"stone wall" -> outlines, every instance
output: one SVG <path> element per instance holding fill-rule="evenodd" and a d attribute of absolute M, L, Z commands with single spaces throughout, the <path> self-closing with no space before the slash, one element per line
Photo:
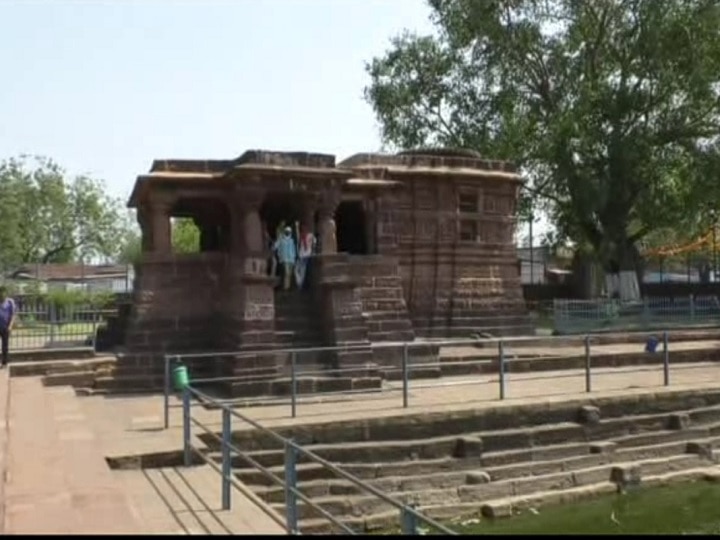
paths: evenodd
<path fill-rule="evenodd" d="M 147 259 L 136 266 L 134 303 L 128 330 L 126 346 L 130 352 L 177 353 L 206 350 L 216 344 L 219 338 L 219 304 L 222 297 L 221 284 L 223 272 L 226 262 L 226 255 L 218 253 L 166 256 L 159 260 Z"/>
<path fill-rule="evenodd" d="M 412 341 L 415 336 L 409 317 L 398 264 L 397 258 L 388 256 L 378 255 L 374 256 L 351 256 L 350 261 L 350 266 L 357 284 L 359 297 L 362 305 L 362 309 L 368 328 L 368 337 L 372 342 L 393 341 Z"/>
<path fill-rule="evenodd" d="M 399 262 L 407 304 L 416 334 L 423 336 L 469 336 L 472 332 L 482 331 L 500 335 L 508 335 L 526 332 L 527 321 L 520 280 L 517 270 L 517 256 L 513 241 L 515 222 L 514 215 L 518 184 L 502 179 L 473 179 L 473 182 L 425 177 L 403 179 L 405 188 L 383 196 L 378 203 L 378 246 L 381 253 L 397 255 Z M 478 225 L 475 241 L 461 239 L 458 212 L 458 193 L 462 190 L 476 190 L 480 201 L 479 211 L 473 219 Z"/>

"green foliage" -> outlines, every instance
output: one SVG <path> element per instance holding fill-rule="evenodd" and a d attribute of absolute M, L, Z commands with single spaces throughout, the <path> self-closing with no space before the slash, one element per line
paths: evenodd
<path fill-rule="evenodd" d="M 117 258 L 117 262 L 121 264 L 134 264 L 139 262 L 142 254 L 141 238 L 139 232 L 135 229 L 128 229 L 121 242 L 121 246 Z"/>
<path fill-rule="evenodd" d="M 197 253 L 200 249 L 200 232 L 193 219 L 189 218 L 178 218 L 173 220 L 172 227 L 172 245 L 174 253 Z M 122 241 L 122 245 L 117 260 L 121 263 L 137 263 L 140 259 L 142 254 L 141 237 L 138 231 L 134 229 L 128 229 Z"/>
<path fill-rule="evenodd" d="M 200 249 L 200 232 L 193 219 L 189 218 L 178 218 L 173 221 L 172 232 L 172 243 L 174 252 L 179 253 L 197 253 Z"/>
<path fill-rule="evenodd" d="M 51 290 L 41 296 L 43 299 L 59 308 L 84 307 L 99 309 L 112 305 L 114 301 L 114 296 L 113 292 L 103 291 L 65 290 Z"/>
<path fill-rule="evenodd" d="M 530 199 L 549 214 L 557 228 L 557 242 L 569 238 L 590 248 L 606 266 L 628 268 L 635 255 L 635 241 L 662 227 L 699 228 L 720 199 L 718 180 L 720 117 L 720 3 L 711 0 L 429 0 L 437 36 L 403 35 L 394 39 L 389 51 L 366 66 L 372 80 L 365 94 L 379 119 L 385 143 L 396 148 L 435 146 L 472 148 L 489 157 L 513 160 L 522 167 L 528 180 L 523 203 L 527 211 Z"/>
<path fill-rule="evenodd" d="M 6 270 L 27 262 L 50 263 L 66 263 L 85 258 L 117 258 L 123 236 L 128 232 L 129 223 L 121 203 L 105 194 L 105 187 L 102 182 L 83 175 L 69 179 L 64 170 L 50 159 L 38 157 L 31 160 L 24 156 L 0 162 L 0 215 L 3 223 L 0 229 L 0 263 Z"/>
<path fill-rule="evenodd" d="M 24 283 L 22 289 L 10 284 L 8 288 L 9 295 L 30 297 L 39 302 L 44 303 L 50 303 L 59 308 L 81 307 L 102 309 L 112 306 L 115 301 L 115 294 L 110 291 L 90 291 L 79 289 L 64 290 L 60 289 L 41 290 L 35 283 L 34 282 Z"/>

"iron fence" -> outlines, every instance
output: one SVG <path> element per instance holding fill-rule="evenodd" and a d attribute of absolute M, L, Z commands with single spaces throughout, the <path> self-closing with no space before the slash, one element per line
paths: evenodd
<path fill-rule="evenodd" d="M 94 347 L 98 326 L 112 310 L 103 309 L 97 306 L 89 304 L 61 304 L 38 297 L 23 296 L 15 299 L 16 307 L 16 318 L 10 342 L 11 350 L 30 350 L 81 347 Z"/>
<path fill-rule="evenodd" d="M 291 534 L 300 534 L 297 507 L 299 500 L 314 509 L 340 531 L 351 534 L 357 533 L 298 490 L 296 468 L 299 458 L 316 463 L 367 492 L 386 501 L 397 509 L 401 530 L 406 534 L 418 534 L 420 524 L 445 534 L 455 534 L 417 509 L 392 498 L 291 440 L 267 428 L 237 410 L 238 406 L 277 405 L 288 406 L 291 418 L 298 416 L 304 404 L 314 403 L 316 399 L 351 399 L 355 409 L 361 396 L 376 398 L 379 393 L 406 409 L 424 390 L 454 385 L 469 386 L 472 393 L 482 390 L 493 400 L 508 400 L 514 385 L 531 383 L 537 391 L 534 397 L 550 396 L 560 383 L 573 392 L 594 392 L 598 380 L 603 381 L 603 389 L 607 389 L 607 375 L 620 374 L 627 379 L 621 389 L 638 387 L 629 377 L 635 373 L 644 378 L 654 374 L 652 385 L 670 386 L 673 373 L 705 367 L 709 364 L 683 357 L 681 352 L 697 350 L 681 344 L 678 336 L 676 348 L 677 360 L 671 365 L 671 330 L 653 334 L 638 332 L 626 334 L 627 341 L 644 360 L 629 367 L 619 367 L 611 361 L 614 353 L 603 352 L 600 348 L 613 343 L 603 334 L 576 336 L 499 338 L 464 340 L 431 340 L 375 345 L 373 353 L 395 352 L 399 362 L 397 366 L 385 367 L 384 378 L 372 373 L 376 366 L 358 364 L 347 367 L 316 367 L 313 362 L 327 360 L 327 353 L 351 354 L 369 350 L 367 346 L 358 344 L 342 347 L 306 348 L 165 356 L 164 419 L 168 428 L 171 405 L 173 367 L 190 368 L 190 381 L 181 391 L 184 460 L 186 467 L 191 465 L 195 454 L 220 474 L 223 509 L 230 509 L 232 488 L 242 492 Z M 256 461 L 249 453 L 232 442 L 233 419 L 270 436 L 284 448 L 284 476 L 280 477 Z M 285 516 L 280 516 L 232 475 L 233 455 L 258 470 L 285 491 Z M 216 383 L 239 383 L 247 390 L 253 386 L 290 392 L 287 396 L 259 396 L 222 399 L 211 392 Z M 195 368 L 214 364 L 212 360 L 241 366 L 243 375 L 230 377 L 197 377 Z M 219 462 L 209 453 L 194 446 L 192 440 L 194 426 L 220 446 Z M 307 381 L 331 381 L 325 390 L 305 387 Z M 427 360 L 438 348 L 450 353 L 445 360 Z M 209 428 L 217 425 L 213 410 L 221 416 L 221 433 Z M 462 376 L 440 378 L 437 372 L 439 365 L 443 374 L 462 372 Z M 203 423 L 192 411 L 199 409 L 208 415 Z M 270 374 L 266 362 L 274 358 L 276 371 Z M 382 384 L 368 384 L 380 378 Z"/>
<path fill-rule="evenodd" d="M 183 444 L 184 466 L 191 467 L 194 454 L 220 474 L 222 510 L 231 510 L 233 487 L 250 497 L 256 505 L 278 524 L 286 528 L 288 534 L 296 535 L 302 533 L 299 521 L 298 501 L 302 501 L 317 512 L 331 524 L 344 533 L 354 535 L 359 533 L 338 519 L 298 489 L 297 464 L 300 459 L 316 463 L 335 475 L 348 481 L 361 490 L 378 498 L 396 508 L 403 534 L 416 535 L 420 524 L 446 535 L 456 535 L 457 533 L 409 506 L 393 498 L 293 441 L 282 436 L 195 388 L 188 384 L 183 391 Z M 284 476 L 280 477 L 258 462 L 232 442 L 232 418 L 238 420 L 269 436 L 284 448 Z M 284 520 L 258 498 L 248 491 L 232 474 L 232 463 L 233 455 L 237 456 L 265 475 L 274 483 L 285 490 L 285 513 Z M 215 406 L 220 409 L 222 417 L 222 430 L 220 436 L 202 422 L 192 416 L 191 402 L 193 398 Z M 192 426 L 196 426 L 220 445 L 221 453 L 221 466 L 192 444 Z"/>
<path fill-rule="evenodd" d="M 636 301 L 622 301 L 618 299 L 570 300 L 556 298 L 553 302 L 553 321 L 555 333 L 563 334 L 578 334 L 616 330 L 649 330 L 716 325 L 720 324 L 720 300 L 716 295 L 700 296 L 691 295 L 683 298 L 646 298 Z"/>
<path fill-rule="evenodd" d="M 393 355 L 398 364 L 379 367 L 373 363 L 337 367 L 325 364 L 328 353 L 349 354 L 368 351 L 367 345 L 317 348 L 293 348 L 248 352 L 169 355 L 165 357 L 163 411 L 165 429 L 169 427 L 171 410 L 182 406 L 170 402 L 173 391 L 172 375 L 176 367 L 183 366 L 188 370 L 194 387 L 204 386 L 203 395 L 214 394 L 212 404 L 232 407 L 265 405 L 288 406 L 290 417 L 296 418 L 303 405 L 335 399 L 382 398 L 406 408 L 410 406 L 414 391 L 466 386 L 469 398 L 506 399 L 513 380 L 523 392 L 531 391 L 537 397 L 566 392 L 592 392 L 595 379 L 621 372 L 625 385 L 622 389 L 641 385 L 639 378 L 653 372 L 662 376 L 662 384 L 670 386 L 671 331 L 652 334 L 639 332 L 625 334 L 626 339 L 637 356 L 630 366 L 618 367 L 614 359 L 617 351 L 607 351 L 600 347 L 613 344 L 603 335 L 496 338 L 481 338 L 470 340 L 428 340 L 400 343 L 374 344 L 371 348 L 373 354 Z M 241 376 L 203 376 L 202 368 L 211 364 L 234 365 L 242 369 Z M 676 350 L 678 357 L 674 369 L 694 369 L 707 365 L 689 360 L 692 354 L 682 358 L 683 350 L 694 351 L 677 345 Z M 220 398 L 233 384 L 239 397 Z M 197 403 L 204 408 L 209 407 L 208 403 Z M 448 403 L 440 396 L 438 403 Z"/>

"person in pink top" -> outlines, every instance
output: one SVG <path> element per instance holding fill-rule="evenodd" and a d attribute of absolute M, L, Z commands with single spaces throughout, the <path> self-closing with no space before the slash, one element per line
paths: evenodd
<path fill-rule="evenodd" d="M 316 240 L 314 234 L 304 225 L 300 225 L 297 235 L 298 239 L 297 256 L 294 271 L 298 289 L 302 289 L 306 278 L 309 259 L 315 251 Z"/>

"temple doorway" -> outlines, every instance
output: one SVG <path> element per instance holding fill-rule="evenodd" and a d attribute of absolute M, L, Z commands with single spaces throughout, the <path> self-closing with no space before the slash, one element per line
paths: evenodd
<path fill-rule="evenodd" d="M 367 224 L 366 214 L 362 200 L 345 200 L 340 203 L 335 213 L 336 228 L 337 248 L 338 252 L 346 253 L 354 255 L 364 255 L 369 254 L 369 246 L 367 234 L 368 229 Z"/>
<path fill-rule="evenodd" d="M 277 229 L 282 222 L 291 227 L 294 234 L 295 222 L 301 221 L 301 202 L 298 198 L 298 194 L 286 193 L 271 193 L 265 199 L 260 210 L 260 216 L 266 232 L 274 241 Z"/>

